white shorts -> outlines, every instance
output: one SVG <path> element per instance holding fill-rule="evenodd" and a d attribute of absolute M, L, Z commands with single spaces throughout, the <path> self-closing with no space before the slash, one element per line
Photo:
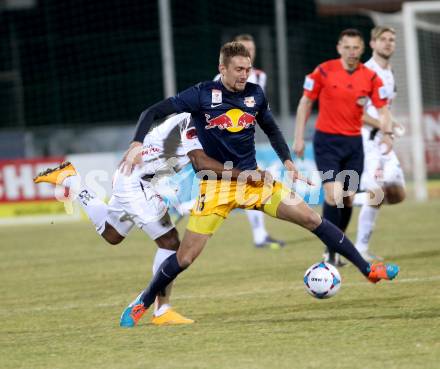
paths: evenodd
<path fill-rule="evenodd" d="M 167 212 L 167 207 L 162 198 L 155 190 L 148 181 L 143 181 L 136 175 L 127 176 L 120 174 L 118 170 L 113 177 L 113 193 L 108 205 L 109 212 L 106 221 L 117 230 L 120 235 L 126 237 L 135 224 L 141 229 L 153 240 L 157 239 L 175 227 Z"/>
<path fill-rule="evenodd" d="M 398 159 L 394 151 L 392 151 L 387 154 L 382 154 L 380 150 L 379 140 L 375 139 L 370 141 L 369 137 L 363 134 L 364 156 L 364 170 L 361 179 L 361 189 L 367 191 L 373 191 L 380 188 L 396 185 L 398 186 L 405 187 L 404 175 Z"/>

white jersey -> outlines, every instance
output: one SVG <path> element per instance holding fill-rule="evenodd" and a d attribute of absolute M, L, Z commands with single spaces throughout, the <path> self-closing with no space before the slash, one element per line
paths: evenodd
<path fill-rule="evenodd" d="M 361 188 L 365 190 L 373 191 L 378 188 L 385 187 L 392 185 L 405 186 L 404 176 L 398 158 L 393 150 L 389 153 L 385 155 L 381 153 L 380 143 L 382 138 L 380 131 L 373 136 L 371 133 L 374 128 L 364 123 L 362 129 L 363 143 L 365 159 L 364 160 L 364 171 L 361 178 Z M 395 83 L 393 74 L 391 68 L 383 68 L 372 58 L 364 64 L 377 73 L 377 75 L 383 80 L 389 107 L 396 94 Z M 379 116 L 377 109 L 372 105 L 371 100 L 368 100 L 365 108 L 366 113 L 377 120 Z"/>
<path fill-rule="evenodd" d="M 174 173 L 180 171 L 189 161 L 187 153 L 196 149 L 203 149 L 197 137 L 196 131 L 189 113 L 182 113 L 169 118 L 161 124 L 153 128 L 144 138 L 142 153 L 143 164 L 136 169 L 136 174 L 141 177 L 147 174 L 155 174 L 159 172 L 165 173 L 170 172 Z"/>
<path fill-rule="evenodd" d="M 167 179 L 189 163 L 187 153 L 193 150 L 202 148 L 197 136 L 190 114 L 184 113 L 173 116 L 154 128 L 145 136 L 142 151 L 143 165 L 137 165 L 129 176 L 120 172 L 120 168 L 116 171 L 113 178 L 113 193 L 109 203 L 109 212 L 107 221 L 123 236 L 127 235 L 135 223 L 141 228 L 153 239 L 159 237 L 173 227 L 166 215 L 167 207 L 161 195 L 168 194 Z M 152 176 L 159 175 L 152 181 Z M 151 178 L 144 177 L 151 174 Z"/>
<path fill-rule="evenodd" d="M 365 64 L 365 66 L 374 71 L 382 79 L 384 86 L 386 94 L 386 98 L 388 99 L 388 108 L 391 104 L 396 95 L 395 81 L 393 73 L 391 68 L 383 68 L 371 57 Z M 378 119 L 379 115 L 377 110 L 372 103 L 370 99 L 368 99 L 365 108 L 365 112 L 373 118 Z M 374 128 L 366 124 L 364 126 L 369 132 Z"/>
<path fill-rule="evenodd" d="M 265 72 L 259 69 L 253 68 L 252 69 L 249 75 L 247 82 L 249 82 L 257 84 L 265 91 L 267 76 Z M 221 75 L 217 74 L 214 79 L 214 81 L 215 81 L 219 80 Z"/>

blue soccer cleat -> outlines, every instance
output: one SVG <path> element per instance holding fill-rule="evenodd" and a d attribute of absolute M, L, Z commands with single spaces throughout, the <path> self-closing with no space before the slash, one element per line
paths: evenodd
<path fill-rule="evenodd" d="M 135 326 L 147 310 L 144 305 L 140 298 L 140 295 L 125 309 L 121 316 L 120 321 L 120 326 L 123 327 L 130 328 Z"/>

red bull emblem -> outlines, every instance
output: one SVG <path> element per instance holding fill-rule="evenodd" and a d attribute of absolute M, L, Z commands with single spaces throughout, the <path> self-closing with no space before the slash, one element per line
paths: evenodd
<path fill-rule="evenodd" d="M 250 127 L 255 125 L 255 116 L 249 113 L 244 112 L 239 109 L 231 109 L 224 113 L 211 119 L 209 114 L 205 114 L 207 124 L 204 129 L 211 129 L 216 127 L 222 130 L 226 129 L 227 130 L 234 133 Z"/>

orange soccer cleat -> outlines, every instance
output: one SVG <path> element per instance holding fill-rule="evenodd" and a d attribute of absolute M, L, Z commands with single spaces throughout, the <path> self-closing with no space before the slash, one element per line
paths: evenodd
<path fill-rule="evenodd" d="M 399 267 L 395 264 L 386 264 L 379 262 L 381 263 L 374 263 L 370 264 L 369 271 L 368 280 L 373 283 L 377 283 L 378 282 L 382 279 L 391 280 L 395 278 L 399 272 Z"/>
<path fill-rule="evenodd" d="M 50 183 L 56 185 L 60 185 L 67 177 L 77 175 L 77 172 L 73 165 L 69 162 L 64 162 L 58 166 L 54 168 L 50 168 L 40 173 L 33 179 L 34 183 Z"/>
<path fill-rule="evenodd" d="M 153 316 L 152 321 L 151 319 L 152 324 L 157 325 L 181 325 L 190 324 L 194 323 L 194 320 L 190 319 L 187 318 L 178 313 L 171 308 L 168 308 L 165 313 L 159 316 Z"/>

